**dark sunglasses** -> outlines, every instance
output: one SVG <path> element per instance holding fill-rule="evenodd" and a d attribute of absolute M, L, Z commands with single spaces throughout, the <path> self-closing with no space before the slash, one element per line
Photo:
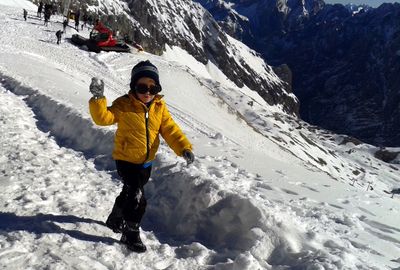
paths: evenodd
<path fill-rule="evenodd" d="M 154 85 L 150 86 L 150 87 L 145 84 L 138 84 L 135 86 L 135 90 L 137 93 L 144 94 L 148 92 L 152 95 L 154 95 L 160 92 L 161 90 L 161 86 L 157 85 Z"/>

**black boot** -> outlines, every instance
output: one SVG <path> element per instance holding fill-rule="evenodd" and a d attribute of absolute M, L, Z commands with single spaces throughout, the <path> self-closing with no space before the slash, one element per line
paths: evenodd
<path fill-rule="evenodd" d="M 116 233 L 121 233 L 123 228 L 123 216 L 122 209 L 117 206 L 114 204 L 112 211 L 107 219 L 106 224 L 106 226 L 112 230 Z"/>
<path fill-rule="evenodd" d="M 121 239 L 120 241 L 126 245 L 128 249 L 129 249 L 135 252 L 141 253 L 146 251 L 147 249 L 145 245 L 143 243 L 140 237 L 139 223 L 126 222 Z"/>

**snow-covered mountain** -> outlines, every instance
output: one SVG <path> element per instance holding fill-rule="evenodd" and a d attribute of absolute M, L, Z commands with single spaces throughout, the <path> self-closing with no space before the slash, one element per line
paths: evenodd
<path fill-rule="evenodd" d="M 199 1 L 220 21 L 220 25 L 233 36 L 239 39 L 263 55 L 268 62 L 273 65 L 287 64 L 293 73 L 293 90 L 300 101 L 300 116 L 306 121 L 340 133 L 348 134 L 375 145 L 400 146 L 400 97 L 399 92 L 400 86 L 397 74 L 400 69 L 399 55 L 400 7 L 398 3 L 384 4 L 375 9 L 366 9 L 361 12 L 354 13 L 342 5 L 326 5 L 321 1 L 259 1 L 228 1 L 203 1 Z"/>
<path fill-rule="evenodd" d="M 348 3 L 350 4 L 346 4 L 345 6 L 348 10 L 354 14 L 358 14 L 357 13 L 369 11 L 372 7 L 366 4 L 360 4 L 362 5 L 356 4 Z"/>
<path fill-rule="evenodd" d="M 309 17 L 319 12 L 325 5 L 324 1 L 320 0 L 292 1 L 288 1 L 276 0 L 272 1 L 266 0 L 230 1 L 216 0 L 199 0 L 197 1 L 210 11 L 226 32 L 244 42 L 251 47 L 257 49 L 260 53 L 264 53 L 265 47 L 275 35 L 279 36 L 290 31 L 297 31 L 303 28 L 304 24 Z"/>
<path fill-rule="evenodd" d="M 201 63 L 182 48 L 167 46 L 161 56 L 144 52 L 128 54 L 110 52 L 92 53 L 69 43 L 69 37 L 77 32 L 69 26 L 61 44 L 56 44 L 55 32 L 61 28 L 62 17 L 54 16 L 47 28 L 36 16 L 36 7 L 21 0 L 6 0 L 11 7 L 0 6 L 0 59 L 0 247 L 0 269 L 303 269 L 396 269 L 400 267 L 399 197 L 390 198 L 384 191 L 400 187 L 400 148 L 381 149 L 312 126 L 285 112 L 282 105 L 270 105 L 259 95 L 246 87 L 239 87 L 214 65 Z M 152 177 L 146 188 L 148 207 L 143 226 L 143 239 L 149 248 L 145 254 L 133 254 L 117 242 L 120 236 L 102 226 L 121 187 L 110 158 L 115 127 L 97 127 L 90 119 L 87 102 L 90 97 L 88 86 L 93 75 L 105 79 L 108 102 L 127 92 L 131 68 L 135 63 L 148 59 L 159 67 L 164 96 L 172 114 L 194 145 L 196 161 L 189 167 L 163 143 L 155 163 Z M 22 8 L 28 8 L 29 16 L 26 22 L 22 19 Z M 247 48 L 241 46 L 240 57 L 249 57 Z M 264 79 L 273 82 L 277 77 L 272 73 Z M 86 29 L 80 34 L 89 35 Z"/>
<path fill-rule="evenodd" d="M 169 47 L 177 46 L 187 51 L 199 62 L 215 66 L 239 87 L 245 86 L 258 93 L 271 105 L 280 104 L 286 112 L 297 115 L 299 108 L 298 101 L 291 91 L 290 83 L 284 80 L 289 77 L 288 72 L 285 68 L 277 68 L 275 73 L 272 67 L 267 64 L 257 53 L 240 42 L 229 37 L 221 28 L 209 12 L 200 5 L 190 0 L 161 0 L 155 1 L 149 0 L 145 1 L 131 0 L 124 1 L 120 0 L 95 2 L 82 0 L 74 3 L 82 10 L 88 11 L 93 17 L 100 13 L 101 20 L 122 34 L 126 34 L 141 45 L 146 51 L 156 54 L 161 54 Z M 241 56 L 246 51 L 246 57 Z M 272 76 L 276 79 L 271 80 Z"/>

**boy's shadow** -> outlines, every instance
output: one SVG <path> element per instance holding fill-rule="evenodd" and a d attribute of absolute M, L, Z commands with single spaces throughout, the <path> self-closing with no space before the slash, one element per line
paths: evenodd
<path fill-rule="evenodd" d="M 53 233 L 66 234 L 81 241 L 102 242 L 111 245 L 118 242 L 117 240 L 109 237 L 99 236 L 87 234 L 77 230 L 71 230 L 63 229 L 54 222 L 63 223 L 74 223 L 81 222 L 101 225 L 106 226 L 103 222 L 91 219 L 69 215 L 38 214 L 35 216 L 18 216 L 13 213 L 8 213 L 0 212 L 0 232 L 25 231 L 36 234 Z"/>

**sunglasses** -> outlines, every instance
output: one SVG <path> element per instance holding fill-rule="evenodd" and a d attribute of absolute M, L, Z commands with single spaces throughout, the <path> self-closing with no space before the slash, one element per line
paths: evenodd
<path fill-rule="evenodd" d="M 161 91 L 161 86 L 157 85 L 154 85 L 150 86 L 150 87 L 145 84 L 137 84 L 135 87 L 135 91 L 138 93 L 142 94 L 146 94 L 148 91 L 151 95 L 155 95 Z"/>

